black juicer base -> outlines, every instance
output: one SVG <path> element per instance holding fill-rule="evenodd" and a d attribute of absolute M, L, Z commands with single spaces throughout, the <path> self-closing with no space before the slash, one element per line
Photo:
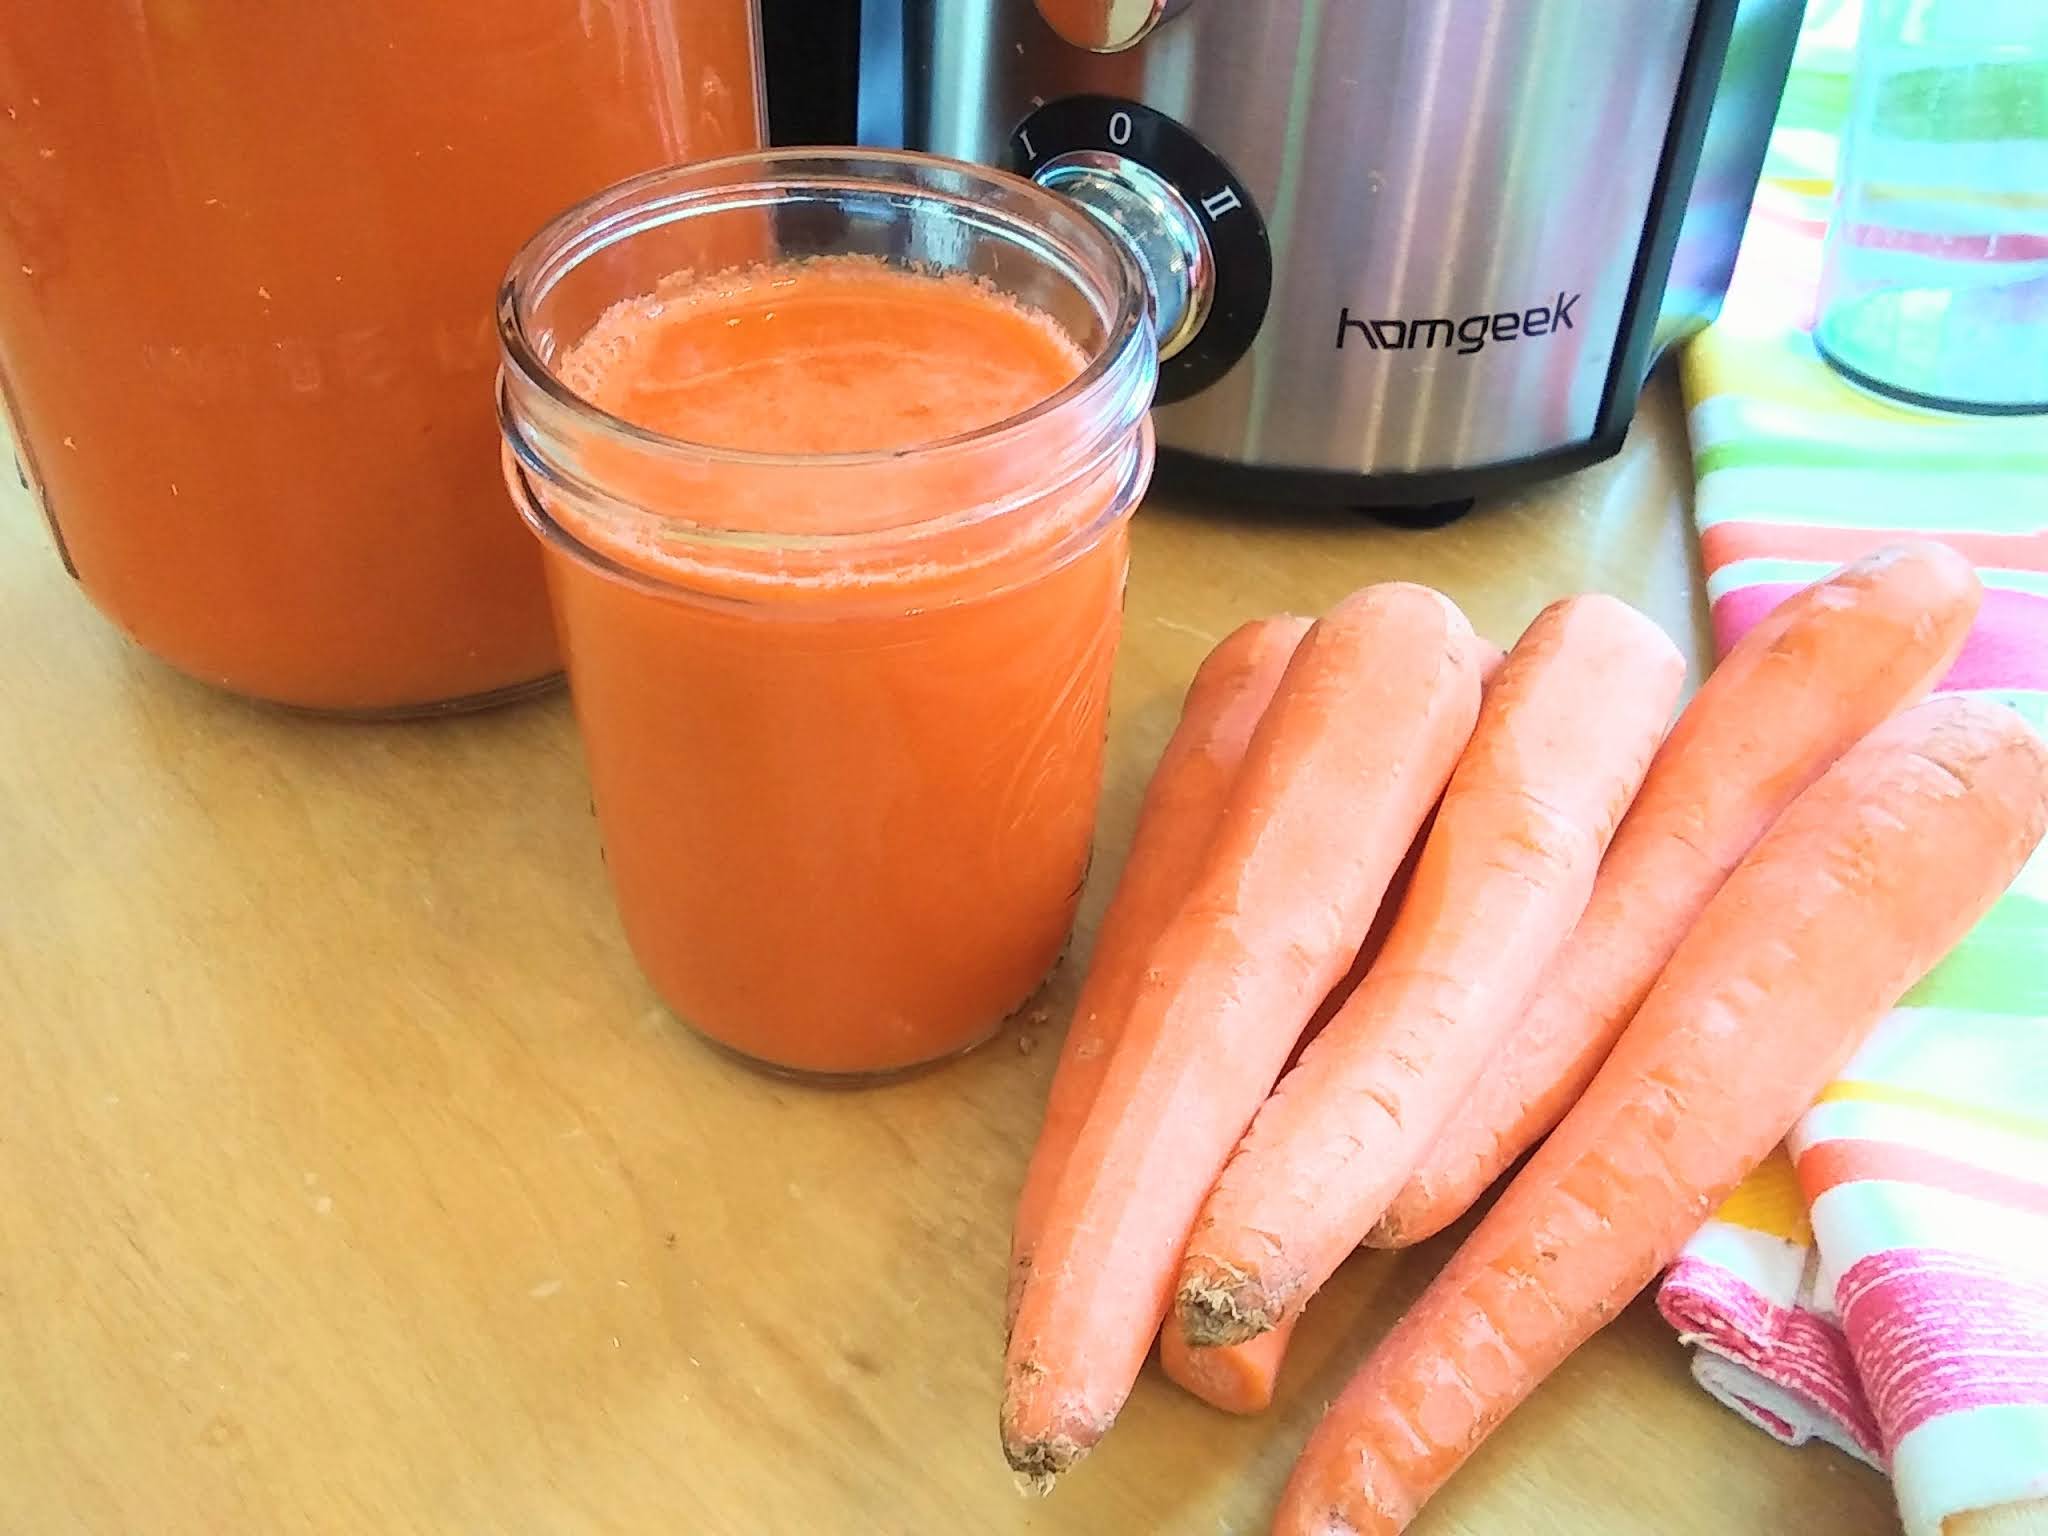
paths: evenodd
<path fill-rule="evenodd" d="M 1261 502 L 1314 507 L 1349 507 L 1366 511 L 1381 522 L 1420 530 L 1445 525 L 1469 511 L 1477 498 L 1516 491 L 1608 459 L 1620 450 L 1626 438 L 1626 422 L 1616 432 L 1522 458 L 1465 469 L 1379 474 L 1354 474 L 1280 466 L 1250 465 L 1165 446 L 1160 447 L 1154 484 L 1174 492 L 1235 502 Z"/>

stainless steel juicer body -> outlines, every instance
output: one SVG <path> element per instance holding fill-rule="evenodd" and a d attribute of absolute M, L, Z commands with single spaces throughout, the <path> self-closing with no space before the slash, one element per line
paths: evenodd
<path fill-rule="evenodd" d="M 1163 180 L 1205 239 L 1211 292 L 1198 333 L 1163 369 L 1158 438 L 1215 484 L 1314 500 L 1436 502 L 1601 457 L 1618 447 L 1655 351 L 1710 319 L 1728 278 L 1802 11 L 1801 0 L 954 0 L 866 0 L 863 16 L 861 135 L 1095 186 L 1121 162 L 1151 172 L 1138 212 Z"/>

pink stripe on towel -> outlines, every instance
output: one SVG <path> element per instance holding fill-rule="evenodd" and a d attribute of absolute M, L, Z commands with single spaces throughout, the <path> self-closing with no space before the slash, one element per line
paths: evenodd
<path fill-rule="evenodd" d="M 1887 1444 L 1894 1444 L 1930 1418 L 1983 1406 L 2048 1405 L 2048 1282 L 2018 1278 L 2010 1266 L 1940 1249 L 1889 1249 L 1870 1254 L 1843 1274 L 1837 1288 L 1845 1334 Z"/>

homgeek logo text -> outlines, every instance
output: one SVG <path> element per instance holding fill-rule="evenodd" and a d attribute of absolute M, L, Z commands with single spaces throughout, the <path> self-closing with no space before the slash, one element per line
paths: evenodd
<path fill-rule="evenodd" d="M 1559 292 L 1552 303 L 1520 310 L 1473 314 L 1456 320 L 1444 317 L 1407 319 L 1388 318 L 1354 319 L 1348 306 L 1341 309 L 1335 346 L 1339 351 L 1360 340 L 1373 351 L 1425 350 L 1441 346 L 1468 355 L 1481 351 L 1490 341 L 1498 344 L 1575 329 L 1572 310 L 1583 294 Z"/>

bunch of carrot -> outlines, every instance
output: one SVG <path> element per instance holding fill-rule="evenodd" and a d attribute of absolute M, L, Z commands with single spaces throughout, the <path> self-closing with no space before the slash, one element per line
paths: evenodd
<path fill-rule="evenodd" d="M 1288 1484 L 1278 1533 L 1397 1532 L 1510 1409 L 1656 1275 L 1709 1211 L 1779 1140 L 1865 1033 L 1989 906 L 2048 827 L 2048 751 L 2009 710 L 1959 697 L 1919 702 L 1959 651 L 1981 596 L 1973 571 L 1943 546 L 1915 542 L 1853 564 L 1786 603 L 1732 650 L 1666 735 L 1684 667 L 1670 640 L 1626 604 L 1592 595 L 1552 604 L 1502 659 L 1441 594 L 1401 583 L 1365 588 L 1318 621 L 1261 619 L 1225 639 L 1199 671 L 1151 787 L 1060 1061 L 1017 1215 L 1001 1429 L 1011 1466 L 1045 1487 L 1108 1431 L 1157 1336 L 1172 1379 L 1233 1412 L 1265 1407 L 1300 1308 L 1358 1245 L 1403 1246 L 1456 1220 L 1521 1153 L 1542 1144 L 1472 1236 L 1332 1406 Z"/>

